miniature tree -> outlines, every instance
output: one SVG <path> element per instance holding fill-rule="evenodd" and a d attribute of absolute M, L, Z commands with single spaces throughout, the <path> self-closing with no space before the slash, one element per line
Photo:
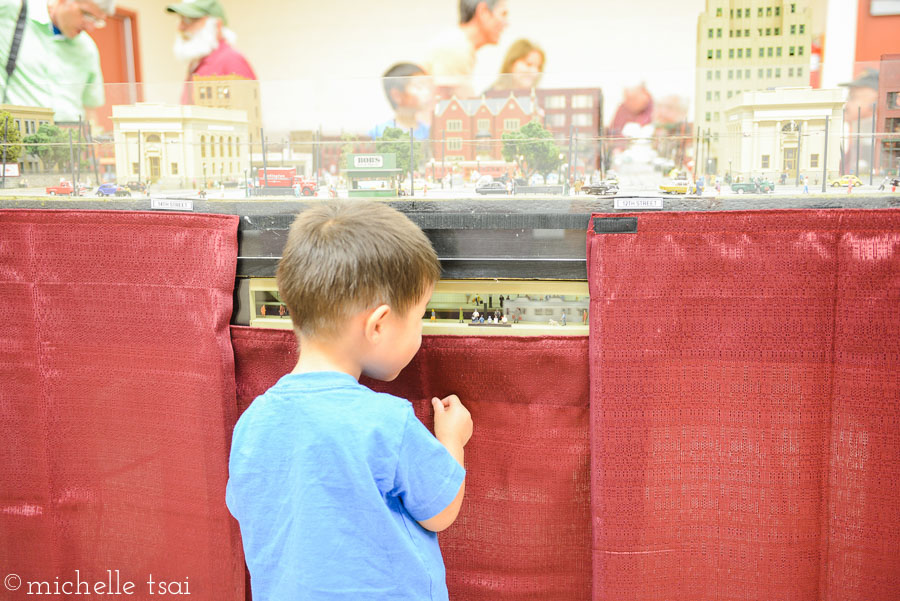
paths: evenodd
<path fill-rule="evenodd" d="M 400 128 L 389 127 L 385 128 L 381 137 L 377 139 L 375 147 L 377 153 L 394 153 L 396 156 L 396 165 L 401 171 L 401 179 L 403 174 L 409 173 L 410 167 L 410 150 L 409 131 Z M 414 170 L 424 160 L 425 152 L 423 143 L 419 141 L 415 141 L 413 145 L 415 150 L 414 165 Z"/>
<path fill-rule="evenodd" d="M 22 141 L 20 132 L 9 112 L 5 111 L 0 111 L 0 144 L 2 144 L 1 154 L 5 148 L 5 155 L 6 163 L 17 163 L 22 154 Z M 4 130 L 7 131 L 4 137 Z"/>
<path fill-rule="evenodd" d="M 551 133 L 547 130 L 537 121 L 531 121 L 516 131 L 502 133 L 503 147 L 502 153 L 505 160 L 512 162 L 523 156 L 526 169 L 526 177 L 530 177 L 532 173 L 548 173 L 557 169 L 561 163 L 559 146 L 555 142 Z"/>
<path fill-rule="evenodd" d="M 36 133 L 26 136 L 23 141 L 26 146 L 26 151 L 39 157 L 46 169 L 58 169 L 62 166 L 66 165 L 70 158 L 70 152 L 68 144 L 68 135 L 57 126 L 46 123 L 40 126 Z"/>

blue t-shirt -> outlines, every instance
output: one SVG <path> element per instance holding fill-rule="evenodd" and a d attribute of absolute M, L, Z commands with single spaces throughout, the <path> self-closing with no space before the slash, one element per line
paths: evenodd
<path fill-rule="evenodd" d="M 409 401 L 367 389 L 348 374 L 333 372 L 288 374 L 252 403 L 238 421 L 233 436 L 226 496 L 227 506 L 240 525 L 254 601 L 448 599 L 445 572 L 436 534 L 425 529 L 418 522 L 435 516 L 454 500 L 466 472 L 416 417 Z"/>
<path fill-rule="evenodd" d="M 408 128 L 404 128 L 397 125 L 395 119 L 391 118 L 374 126 L 367 134 L 374 140 L 376 140 L 382 136 L 385 129 L 398 127 L 408 133 Z M 413 136 L 415 140 L 428 140 L 430 131 L 429 126 L 422 122 L 417 121 L 416 127 L 413 132 Z"/>

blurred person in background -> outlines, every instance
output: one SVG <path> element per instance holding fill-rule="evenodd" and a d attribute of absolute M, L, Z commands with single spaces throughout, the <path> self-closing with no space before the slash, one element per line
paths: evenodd
<path fill-rule="evenodd" d="M 88 33 L 105 26 L 107 17 L 115 12 L 115 0 L 0 0 L 0 62 L 4 67 L 8 66 L 11 52 L 14 56 L 13 72 L 7 80 L 6 70 L 0 69 L 2 84 L 2 102 L 15 105 L 53 108 L 55 122 L 74 122 L 84 117 L 84 108 L 102 106 L 105 100 L 98 48 Z"/>
<path fill-rule="evenodd" d="M 428 52 L 425 66 L 435 79 L 435 84 L 442 89 L 442 96 L 449 97 L 454 94 L 462 99 L 474 96 L 471 79 L 476 63 L 476 54 L 479 49 L 488 44 L 497 44 L 503 31 L 507 27 L 509 11 L 507 0 L 460 0 L 459 4 L 460 20 L 459 25 L 440 34 Z"/>
<path fill-rule="evenodd" d="M 250 65 L 243 55 L 232 46 L 236 40 L 236 34 L 227 27 L 227 20 L 223 9 L 218 0 L 191 0 L 166 6 L 166 11 L 179 15 L 180 19 L 173 49 L 176 59 L 190 63 L 182 98 L 182 104 L 192 104 L 191 80 L 196 76 L 226 76 L 233 75 L 247 79 L 255 80 L 256 76 Z"/>
<path fill-rule="evenodd" d="M 430 124 L 435 102 L 435 92 L 432 79 L 421 66 L 413 63 L 397 63 L 389 68 L 382 77 L 385 94 L 394 111 L 393 117 L 375 126 L 369 133 L 372 140 L 380 138 L 387 127 L 394 127 L 406 130 L 413 129 L 414 138 L 418 140 L 427 140 L 429 136 Z"/>
<path fill-rule="evenodd" d="M 545 64 L 545 54 L 542 49 L 527 39 L 519 39 L 510 46 L 502 63 L 500 76 L 492 85 L 490 90 L 508 90 L 531 89 L 537 86 L 542 76 Z"/>

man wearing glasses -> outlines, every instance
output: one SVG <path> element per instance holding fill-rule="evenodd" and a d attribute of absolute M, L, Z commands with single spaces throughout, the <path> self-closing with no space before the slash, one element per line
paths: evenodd
<path fill-rule="evenodd" d="M 104 105 L 103 83 L 98 48 L 88 33 L 105 26 L 107 17 L 115 12 L 115 0 L 0 0 L 0 83 L 4 104 L 54 108 L 54 120 L 58 122 L 73 122 L 83 118 L 85 107 L 95 107 Z"/>

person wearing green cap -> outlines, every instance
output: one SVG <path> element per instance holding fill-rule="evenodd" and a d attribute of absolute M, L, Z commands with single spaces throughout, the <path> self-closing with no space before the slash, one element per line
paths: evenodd
<path fill-rule="evenodd" d="M 115 0 L 5 0 L 0 3 L 0 87 L 4 104 L 53 108 L 56 122 L 74 122 L 84 117 L 84 108 L 104 105 L 104 89 L 98 49 L 88 33 L 105 26 L 107 16 L 115 13 Z M 9 77 L 3 66 L 12 71 Z M 15 60 L 9 60 L 12 53 Z"/>
<path fill-rule="evenodd" d="M 167 5 L 166 10 L 179 16 L 180 20 L 173 50 L 177 59 L 189 62 L 189 67 L 182 99 L 183 104 L 192 104 L 191 82 L 194 77 L 225 76 L 235 76 L 255 80 L 256 76 L 247 60 L 232 45 L 237 37 L 227 26 L 227 21 L 224 10 L 218 0 L 186 0 L 179 3 Z"/>

